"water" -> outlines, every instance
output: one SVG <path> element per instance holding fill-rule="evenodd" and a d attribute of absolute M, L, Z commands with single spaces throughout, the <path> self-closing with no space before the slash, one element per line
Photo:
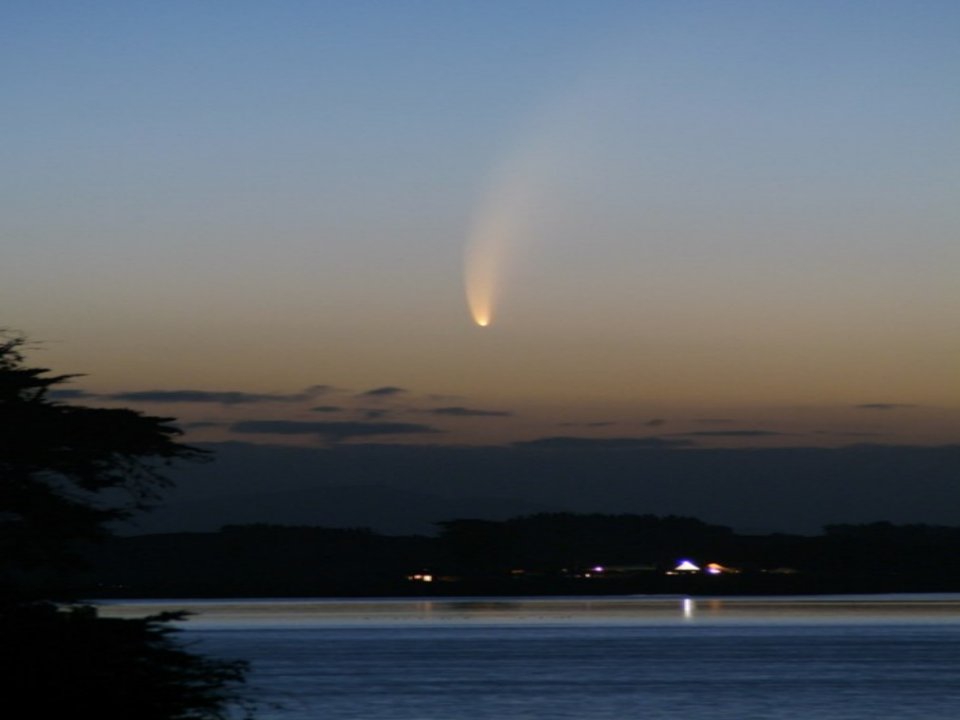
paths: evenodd
<path fill-rule="evenodd" d="M 240 657 L 252 661 L 251 686 L 260 701 L 281 706 L 263 708 L 263 720 L 389 720 L 578 719 L 849 720 L 895 718 L 952 718 L 960 716 L 960 598 L 929 598 L 728 600 L 652 599 L 589 599 L 486 601 L 330 601 L 209 603 L 196 606 L 198 617 L 185 624 L 184 639 L 196 640 L 198 649 L 223 657 Z"/>

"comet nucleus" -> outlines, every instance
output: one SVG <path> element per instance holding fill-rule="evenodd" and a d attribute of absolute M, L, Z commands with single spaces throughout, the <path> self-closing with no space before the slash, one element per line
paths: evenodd
<path fill-rule="evenodd" d="M 598 109 L 609 105 L 596 95 L 596 74 L 590 73 L 574 84 L 570 94 L 545 107 L 533 117 L 527 132 L 521 135 L 520 141 L 494 171 L 490 188 L 478 206 L 467 240 L 464 257 L 464 279 L 467 302 L 474 322 L 484 328 L 492 323 L 504 288 L 510 288 L 512 275 L 530 248 L 544 232 L 545 221 L 554 222 L 567 208 L 549 206 L 556 185 L 578 167 L 577 157 L 588 144 L 584 140 L 592 134 L 590 120 Z M 608 75 L 605 65 L 598 77 Z"/>
<path fill-rule="evenodd" d="M 531 235 L 530 212 L 536 206 L 531 197 L 532 186 L 525 172 L 506 172 L 480 208 L 467 241 L 464 257 L 464 279 L 467 302 L 474 322 L 481 327 L 487 327 L 492 323 L 503 286 L 525 244 Z"/>

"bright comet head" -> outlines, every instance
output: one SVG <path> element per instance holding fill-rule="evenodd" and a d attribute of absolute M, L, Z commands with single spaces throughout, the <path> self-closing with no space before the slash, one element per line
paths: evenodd
<path fill-rule="evenodd" d="M 483 255 L 477 248 L 472 248 L 473 252 L 469 254 L 466 266 L 466 293 L 470 313 L 477 326 L 484 327 L 489 326 L 492 319 L 494 298 L 497 281 L 497 273 L 499 269 L 495 261 L 496 257 L 489 249 L 481 245 L 480 250 L 487 250 L 487 254 Z"/>

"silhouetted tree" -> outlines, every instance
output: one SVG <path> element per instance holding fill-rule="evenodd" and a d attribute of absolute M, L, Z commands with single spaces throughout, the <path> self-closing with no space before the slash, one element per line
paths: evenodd
<path fill-rule="evenodd" d="M 91 607 L 81 606 L 64 609 L 48 604 L 35 603 L 19 607 L 16 612 L 0 612 L 0 637 L 3 643 L 2 678 L 4 703 L 27 716 L 55 720 L 77 717 L 117 720 L 213 720 L 248 714 L 243 701 L 234 691 L 244 679 L 244 664 L 207 658 L 182 648 L 171 636 L 174 631 L 168 623 L 180 615 L 163 615 L 141 619 L 100 618 Z"/>
<path fill-rule="evenodd" d="M 204 453 L 176 441 L 179 431 L 168 418 L 150 417 L 128 409 L 96 408 L 66 404 L 50 398 L 50 390 L 74 377 L 70 375 L 49 375 L 47 369 L 26 367 L 22 351 L 25 343 L 19 336 L 0 340 L 0 545 L 0 555 L 7 571 L 12 563 L 24 567 L 63 564 L 74 541 L 101 537 L 108 533 L 107 523 L 125 518 L 154 502 L 168 482 L 162 474 L 163 465 L 175 460 L 197 460 Z"/>
<path fill-rule="evenodd" d="M 506 523 L 476 519 L 455 519 L 436 523 L 440 529 L 438 540 L 439 549 L 453 562 L 458 572 L 473 574 L 499 573 L 508 568 L 517 557 Z"/>
<path fill-rule="evenodd" d="M 148 507 L 167 483 L 161 471 L 171 461 L 200 459 L 205 453 L 176 441 L 180 431 L 166 418 L 151 417 L 128 409 L 95 408 L 62 403 L 51 397 L 51 390 L 73 378 L 25 365 L 23 337 L 0 334 L 0 649 L 0 693 L 6 706 L 35 717 L 54 718 L 90 715 L 100 720 L 197 720 L 227 717 L 243 704 L 234 690 L 244 679 L 245 664 L 210 659 L 186 651 L 173 640 L 170 615 L 131 620 L 99 617 L 94 607 L 61 602 L 37 593 L 36 574 L 71 566 L 77 544 L 109 535 L 108 524 Z"/>

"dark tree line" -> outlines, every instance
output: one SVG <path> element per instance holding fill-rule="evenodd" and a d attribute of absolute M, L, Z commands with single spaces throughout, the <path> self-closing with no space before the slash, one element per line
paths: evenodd
<path fill-rule="evenodd" d="M 510 568 L 527 567 L 547 572 L 585 568 L 599 563 L 625 565 L 641 560 L 645 562 L 668 563 L 678 557 L 725 549 L 733 533 L 729 528 L 710 524 L 689 517 L 625 514 L 619 515 L 560 513 L 542 513 L 499 522 L 463 519 L 441 522 L 438 542 L 453 567 L 468 571 L 485 570 L 496 573 Z"/>
<path fill-rule="evenodd" d="M 91 571 L 78 580 L 78 591 L 103 597 L 205 597 L 605 594 L 631 593 L 766 594 L 960 591 L 960 528 L 880 523 L 827 527 L 822 535 L 744 535 L 691 518 L 667 516 L 548 513 L 495 521 L 466 518 L 440 522 L 437 536 L 386 536 L 370 530 L 259 524 L 228 526 L 217 532 L 118 537 L 91 550 Z M 727 569 L 719 574 L 671 574 L 683 558 L 705 567 L 714 562 Z"/>
<path fill-rule="evenodd" d="M 24 354 L 27 344 L 22 337 L 5 334 L 0 335 L 0 649 L 0 687 L 5 705 L 38 718 L 88 716 L 104 720 L 198 720 L 224 718 L 246 705 L 238 691 L 246 673 L 243 663 L 219 661 L 189 652 L 176 641 L 171 615 L 137 619 L 104 618 L 92 607 L 78 603 L 62 593 L 66 574 L 78 566 L 81 546 L 109 536 L 108 524 L 148 508 L 165 488 L 164 466 L 172 462 L 201 460 L 203 453 L 178 441 L 179 431 L 169 418 L 152 417 L 127 409 L 95 408 L 56 402 L 50 391 L 71 379 L 71 375 L 51 375 L 47 369 L 28 366 Z"/>

